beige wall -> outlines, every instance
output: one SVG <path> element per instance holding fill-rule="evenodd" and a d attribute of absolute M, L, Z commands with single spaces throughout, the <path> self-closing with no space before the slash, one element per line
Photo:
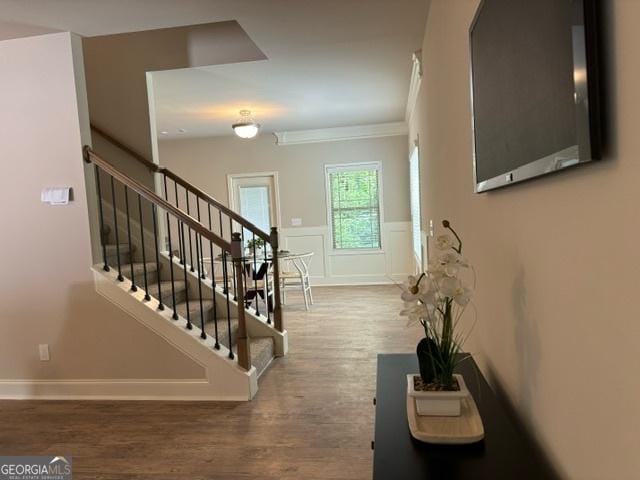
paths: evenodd
<path fill-rule="evenodd" d="M 2 218 L 6 234 L 0 237 L 0 249 L 3 253 L 0 292 L 0 339 L 0 391 L 3 379 L 148 379 L 201 378 L 204 373 L 202 369 L 117 307 L 96 294 L 90 268 L 92 264 L 84 170 L 81 147 L 88 140 L 86 100 L 83 90 L 81 45 L 78 38 L 67 32 L 0 42 L 3 71 L 0 80 L 0 155 L 5 171 L 0 178 L 0 201 L 4 206 Z M 51 206 L 40 203 L 40 189 L 50 186 L 72 186 L 75 200 L 67 206 Z M 38 357 L 38 344 L 50 344 L 51 362 L 41 362 Z"/>
<path fill-rule="evenodd" d="M 264 54 L 259 50 L 235 20 L 214 23 L 83 38 L 83 43 L 89 105 L 91 122 L 148 159 L 153 159 L 152 134 L 147 86 L 147 72 L 264 59 Z M 124 171 L 152 187 L 153 183 L 151 175 L 131 158 L 122 152 L 109 146 L 98 135 L 94 135 L 95 147 L 98 152 L 107 155 L 109 160 Z"/>
<path fill-rule="evenodd" d="M 311 283 L 317 285 L 382 284 L 402 281 L 412 270 L 411 237 L 409 218 L 408 167 L 407 135 L 400 136 L 295 145 L 277 146 L 273 135 L 263 134 L 254 140 L 246 141 L 231 136 L 164 141 L 159 144 L 160 162 L 224 203 L 228 204 L 227 174 L 277 171 L 279 179 L 280 208 L 282 224 L 279 230 L 280 247 L 295 252 L 314 252 L 310 267 Z M 363 254 L 337 254 L 333 251 L 328 223 L 325 190 L 325 164 L 379 161 L 382 165 L 384 216 L 382 228 L 382 252 Z M 302 227 L 291 226 L 291 218 L 302 218 Z"/>
<path fill-rule="evenodd" d="M 253 140 L 247 141 L 232 136 L 164 141 L 159 144 L 160 163 L 172 169 L 222 202 L 228 204 L 227 174 L 277 171 L 279 176 L 282 226 L 289 227 L 291 218 L 301 218 L 305 227 L 327 225 L 324 165 L 331 164 L 381 161 L 383 170 L 384 218 L 386 222 L 409 221 L 408 194 L 408 157 L 407 136 L 401 136 L 283 146 L 276 146 L 274 135 L 264 134 Z"/>
<path fill-rule="evenodd" d="M 486 194 L 473 194 L 469 88 L 468 29 L 478 0 L 432 0 L 423 49 L 425 73 L 411 135 L 420 134 L 423 165 L 424 220 L 449 218 L 466 240 L 467 254 L 476 266 L 479 283 L 476 299 L 479 321 L 471 347 L 488 372 L 492 371 L 532 426 L 565 478 L 579 480 L 638 479 L 640 458 L 636 453 L 640 428 L 640 357 L 640 306 L 637 301 L 640 260 L 638 253 L 640 182 L 640 137 L 636 131 L 640 122 L 640 64 L 637 59 L 639 1 L 615 0 L 606 4 L 604 71 L 610 85 L 604 98 L 611 111 L 609 147 L 602 162 Z"/>

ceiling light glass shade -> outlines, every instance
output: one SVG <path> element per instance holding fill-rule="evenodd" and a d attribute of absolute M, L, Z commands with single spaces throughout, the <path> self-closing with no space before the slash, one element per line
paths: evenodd
<path fill-rule="evenodd" d="M 258 123 L 251 121 L 247 122 L 240 122 L 232 125 L 235 134 L 239 137 L 245 139 L 250 139 L 255 137 L 258 133 L 260 126 Z"/>

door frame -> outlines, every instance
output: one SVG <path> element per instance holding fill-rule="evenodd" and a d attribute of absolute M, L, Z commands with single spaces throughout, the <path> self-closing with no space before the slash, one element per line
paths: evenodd
<path fill-rule="evenodd" d="M 238 179 L 254 177 L 271 177 L 273 182 L 274 196 L 273 200 L 274 204 L 273 206 L 275 214 L 275 227 L 280 228 L 281 224 L 280 199 L 278 175 L 278 171 L 271 171 L 269 172 L 234 173 L 231 174 L 227 174 L 228 200 L 229 208 L 230 208 L 238 213 L 240 213 L 237 205 L 235 205 L 235 199 L 233 183 L 234 179 Z"/>

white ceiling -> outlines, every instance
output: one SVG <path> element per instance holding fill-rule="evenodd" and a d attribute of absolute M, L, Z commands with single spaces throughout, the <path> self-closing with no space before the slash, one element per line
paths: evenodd
<path fill-rule="evenodd" d="M 251 109 L 265 131 L 293 130 L 388 122 L 403 120 L 408 90 L 412 52 L 421 47 L 429 0 L 179 0 L 137 0 L 133 2 L 118 0 L 0 0 L 0 21 L 19 23 L 50 29 L 69 30 L 87 36 L 93 36 L 236 19 L 268 60 L 153 73 L 158 130 L 168 130 L 167 138 L 182 136 L 227 135 L 241 108 Z M 186 133 L 178 135 L 178 129 L 185 129 Z"/>

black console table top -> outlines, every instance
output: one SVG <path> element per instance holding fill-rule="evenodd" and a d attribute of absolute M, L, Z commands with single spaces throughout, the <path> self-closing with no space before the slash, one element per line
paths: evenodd
<path fill-rule="evenodd" d="M 465 445 L 429 445 L 413 439 L 409 430 L 406 414 L 406 374 L 419 372 L 416 354 L 380 354 L 378 358 L 374 456 L 373 480 L 393 480 L 412 479 L 445 480 L 471 479 L 476 480 L 556 480 L 557 477 L 547 461 L 531 438 L 514 424 L 472 359 L 463 362 L 459 369 L 478 407 L 484 425 L 485 439 L 475 444 Z"/>

